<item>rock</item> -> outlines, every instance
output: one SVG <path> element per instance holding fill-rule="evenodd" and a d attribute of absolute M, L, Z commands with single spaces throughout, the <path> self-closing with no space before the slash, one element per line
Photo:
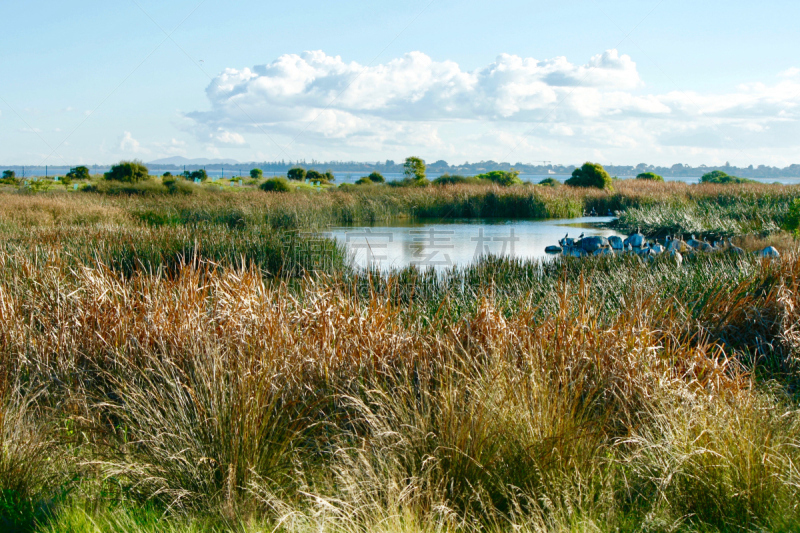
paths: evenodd
<path fill-rule="evenodd" d="M 651 249 L 654 253 L 659 254 L 663 253 L 665 250 L 664 246 L 663 246 L 660 244 L 655 244 Z"/>
<path fill-rule="evenodd" d="M 620 237 L 616 236 L 612 236 L 608 238 L 608 241 L 612 249 L 617 250 L 622 250 L 624 246 L 623 241 Z"/>
<path fill-rule="evenodd" d="M 549 254 L 557 254 L 562 253 L 563 249 L 559 246 L 549 246 L 545 248 L 545 252 Z"/>
<path fill-rule="evenodd" d="M 595 236 L 583 238 L 580 242 L 581 248 L 588 253 L 592 253 L 597 250 L 608 246 L 609 242 L 605 237 Z"/>
<path fill-rule="evenodd" d="M 778 250 L 773 246 L 769 246 L 759 252 L 759 257 L 772 258 L 779 258 L 780 254 Z"/>
<path fill-rule="evenodd" d="M 610 248 L 601 248 L 594 251 L 592 255 L 599 256 L 615 256 L 614 251 Z"/>
<path fill-rule="evenodd" d="M 626 238 L 623 244 L 630 244 L 634 248 L 639 248 L 643 246 L 645 242 L 645 236 L 638 232 Z"/>
<path fill-rule="evenodd" d="M 564 250 L 564 254 L 569 256 L 576 257 L 581 257 L 585 255 L 586 255 L 586 253 L 583 249 L 579 248 L 567 248 Z"/>

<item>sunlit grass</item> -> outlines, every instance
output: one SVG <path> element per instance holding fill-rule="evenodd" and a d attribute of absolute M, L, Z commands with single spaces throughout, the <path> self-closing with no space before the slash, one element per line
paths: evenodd
<path fill-rule="evenodd" d="M 788 236 L 779 261 L 725 254 L 687 256 L 680 267 L 666 256 L 648 263 L 634 256 L 560 260 L 548 263 L 494 258 L 441 274 L 409 268 L 388 273 L 353 271 L 334 261 L 323 268 L 301 253 L 309 237 L 283 231 L 266 217 L 296 213 L 298 224 L 335 204 L 295 198 L 277 208 L 271 195 L 241 193 L 239 204 L 228 199 L 110 199 L 100 196 L 15 196 L 0 217 L 3 238 L 0 267 L 0 529 L 26 531 L 386 531 L 793 531 L 800 528 L 800 417 L 798 413 L 800 260 Z M 708 186 L 709 201 L 688 187 L 682 201 L 711 202 L 732 221 L 743 203 Z M 680 190 L 656 184 L 636 193 L 637 203 Z M 455 188 L 440 195 L 472 195 L 470 188 Z M 581 201 L 601 201 L 603 193 L 586 193 Z"/>

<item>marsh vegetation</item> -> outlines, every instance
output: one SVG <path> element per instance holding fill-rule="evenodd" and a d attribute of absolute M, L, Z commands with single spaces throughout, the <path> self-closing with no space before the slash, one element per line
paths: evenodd
<path fill-rule="evenodd" d="M 148 192 L 0 192 L 0 530 L 25 531 L 789 531 L 800 529 L 799 262 L 792 234 L 797 220 L 797 187 L 744 184 L 690 185 L 643 180 L 614 180 L 612 189 L 461 183 L 408 187 L 373 184 L 354 188 L 265 192 L 253 186 L 227 190 L 180 180 L 186 192 L 171 192 L 158 180 Z M 410 268 L 385 273 L 350 269 L 335 242 L 311 240 L 310 233 L 327 225 L 425 218 L 569 218 L 591 210 L 619 213 L 618 227 L 651 234 L 727 235 L 746 250 L 779 243 L 780 261 L 727 253 L 687 257 L 680 269 L 667 259 L 644 263 L 636 257 L 564 258 L 548 264 L 488 257 L 470 266 L 438 274 Z"/>

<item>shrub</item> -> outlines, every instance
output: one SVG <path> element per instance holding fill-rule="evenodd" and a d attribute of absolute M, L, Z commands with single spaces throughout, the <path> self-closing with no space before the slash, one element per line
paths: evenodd
<path fill-rule="evenodd" d="M 326 181 L 324 174 L 316 170 L 312 169 L 307 171 L 306 178 L 309 182 L 313 183 L 317 182 L 320 183 Z"/>
<path fill-rule="evenodd" d="M 208 178 L 207 172 L 203 169 L 198 169 L 200 170 L 193 171 L 187 175 L 185 172 L 184 177 L 188 180 L 193 181 L 195 180 L 206 181 Z"/>
<path fill-rule="evenodd" d="M 324 174 L 325 180 L 328 182 L 333 182 L 335 181 L 335 177 L 332 171 L 331 170 L 327 170 Z"/>
<path fill-rule="evenodd" d="M 267 192 L 291 192 L 291 187 L 287 179 L 282 177 L 275 177 L 267 180 L 259 186 L 261 190 Z"/>
<path fill-rule="evenodd" d="M 644 172 L 646 173 L 641 173 L 636 176 L 636 179 L 643 180 L 657 181 L 662 182 L 664 181 L 663 177 L 657 174 L 650 172 Z"/>
<path fill-rule="evenodd" d="M 385 183 L 385 180 L 386 181 L 384 177 L 380 172 L 374 171 L 368 177 L 369 180 L 374 183 Z"/>
<path fill-rule="evenodd" d="M 791 232 L 796 236 L 800 236 L 800 198 L 795 198 L 792 202 L 783 224 L 782 223 L 782 228 L 787 231 Z"/>
<path fill-rule="evenodd" d="M 89 184 L 81 189 L 82 192 L 98 193 L 113 196 L 156 196 L 163 195 L 168 192 L 176 192 L 178 191 L 171 190 L 167 183 L 159 183 L 153 180 L 149 180 L 136 183 L 106 180 L 101 182 Z M 181 190 L 180 192 L 186 192 L 191 193 L 191 186 L 185 183 L 184 186 L 188 191 Z"/>
<path fill-rule="evenodd" d="M 161 182 L 167 189 L 170 194 L 181 194 L 188 195 L 193 194 L 196 189 L 195 187 L 183 180 L 179 180 L 175 177 L 168 177 Z"/>
<path fill-rule="evenodd" d="M 263 176 L 263 171 L 259 168 L 253 168 L 255 169 L 251 169 L 250 174 L 251 178 L 256 179 L 261 179 Z"/>
<path fill-rule="evenodd" d="M 370 177 L 361 177 L 354 183 L 357 185 L 373 185 L 373 182 L 368 178 Z"/>
<path fill-rule="evenodd" d="M 425 178 L 421 179 L 405 178 L 401 180 L 394 180 L 387 183 L 390 187 L 427 187 L 431 183 Z"/>
<path fill-rule="evenodd" d="M 69 181 L 76 180 L 88 180 L 90 176 L 89 169 L 85 166 L 80 166 L 71 168 L 69 172 L 65 176 Z"/>
<path fill-rule="evenodd" d="M 478 175 L 476 178 L 490 181 L 493 183 L 503 186 L 508 186 L 522 183 L 518 176 L 520 171 L 510 170 L 512 171 L 491 171 L 487 173 Z"/>
<path fill-rule="evenodd" d="M 104 174 L 105 179 L 111 181 L 116 181 L 129 183 L 133 183 L 145 180 L 149 178 L 149 172 L 147 168 L 141 161 L 134 160 L 132 161 L 123 161 L 111 167 L 110 171 Z"/>
<path fill-rule="evenodd" d="M 306 170 L 301 167 L 295 167 L 288 170 L 287 174 L 288 180 L 299 181 L 304 181 L 306 177 Z"/>
<path fill-rule="evenodd" d="M 14 171 L 10 170 L 4 170 L 2 176 L 0 179 L 0 183 L 8 184 L 13 185 L 17 184 L 16 176 Z"/>
<path fill-rule="evenodd" d="M 728 184 L 755 183 L 755 181 L 749 179 L 731 176 L 724 172 L 719 170 L 715 170 L 705 174 L 701 178 L 701 183 Z"/>
<path fill-rule="evenodd" d="M 561 185 L 561 183 L 557 180 L 553 178 L 549 177 L 544 179 L 539 182 L 539 185 L 553 187 L 557 187 Z"/>
<path fill-rule="evenodd" d="M 612 179 L 603 167 L 597 163 L 586 162 L 583 166 L 574 170 L 571 178 L 565 182 L 567 185 L 577 187 L 592 187 L 600 189 L 612 189 Z"/>
<path fill-rule="evenodd" d="M 480 180 L 474 177 L 467 177 L 460 175 L 451 175 L 447 173 L 434 179 L 432 183 L 437 186 L 453 185 L 471 183 L 478 183 Z"/>

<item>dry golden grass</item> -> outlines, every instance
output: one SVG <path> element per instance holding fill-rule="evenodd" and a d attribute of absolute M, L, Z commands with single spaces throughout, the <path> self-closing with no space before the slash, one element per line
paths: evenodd
<path fill-rule="evenodd" d="M 77 497 L 43 529 L 159 531 L 190 520 L 186 530 L 385 531 L 759 531 L 800 529 L 800 418 L 797 407 L 800 343 L 800 264 L 795 243 L 782 233 L 767 237 L 785 253 L 779 261 L 721 254 L 689 256 L 680 269 L 666 259 L 644 264 L 634 257 L 571 260 L 545 265 L 493 259 L 442 278 L 407 270 L 390 279 L 366 273 L 310 276 L 284 281 L 267 276 L 264 269 L 282 243 L 273 229 L 427 214 L 504 213 L 563 214 L 593 206 L 747 202 L 749 198 L 775 204 L 795 194 L 795 188 L 754 185 L 728 186 L 618 182 L 614 192 L 538 187 L 501 188 L 476 186 L 280 195 L 249 192 L 191 197 L 112 198 L 92 194 L 0 195 L 4 245 L 0 257 L 0 524 L 9 508 L 28 510 L 73 486 Z M 141 525 L 115 507 L 146 505 L 155 510 Z M 112 508 L 81 515 L 80 501 L 103 497 Z M 761 247 L 765 241 L 744 235 L 736 242 Z"/>
<path fill-rule="evenodd" d="M 0 254 L 0 345 L 8 374 L 47 384 L 59 418 L 71 420 L 84 440 L 78 462 L 90 465 L 121 500 L 155 501 L 174 510 L 210 512 L 286 524 L 291 530 L 369 530 L 400 516 L 423 529 L 529 528 L 538 531 L 567 528 L 610 529 L 634 522 L 667 531 L 685 522 L 699 527 L 792 528 L 798 524 L 798 417 L 787 388 L 759 386 L 747 355 L 765 341 L 790 372 L 797 349 L 798 259 L 741 265 L 754 270 L 723 295 L 711 291 L 701 303 L 655 294 L 633 283 L 617 313 L 608 313 L 599 295 L 604 289 L 582 275 L 565 275 L 556 287 L 554 312 L 542 314 L 535 299 L 520 299 L 511 315 L 488 286 L 470 311 L 456 313 L 445 300 L 435 321 L 418 306 L 407 307 L 392 296 L 393 280 L 381 291 L 355 292 L 336 280 L 307 278 L 301 287 L 267 283 L 257 270 L 187 266 L 171 277 L 142 271 L 128 278 L 100 264 L 70 267 L 54 256 L 45 268 L 23 255 Z M 760 282 L 765 290 L 755 293 L 749 289 Z"/>

